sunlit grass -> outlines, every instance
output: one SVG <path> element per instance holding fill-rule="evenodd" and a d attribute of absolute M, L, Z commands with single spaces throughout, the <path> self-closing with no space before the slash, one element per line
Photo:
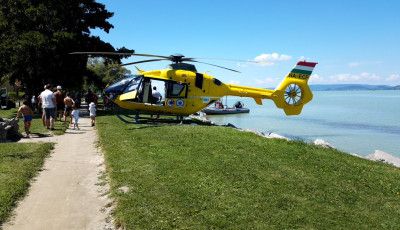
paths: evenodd
<path fill-rule="evenodd" d="M 26 143 L 22 144 L 10 143 L 0 143 L 0 226 L 10 215 L 11 211 L 15 206 L 17 201 L 23 197 L 27 192 L 32 179 L 42 167 L 45 159 L 54 145 L 53 143 Z"/>
<path fill-rule="evenodd" d="M 362 159 L 337 151 L 314 146 L 298 141 L 290 141 L 265 139 L 251 133 L 241 132 L 230 128 L 209 126 L 150 123 L 144 124 L 125 124 L 114 116 L 103 116 L 100 112 L 97 121 L 101 145 L 105 152 L 107 167 L 111 180 L 112 194 L 116 199 L 117 205 L 114 213 L 117 224 L 130 229 L 196 228 L 283 229 L 301 228 L 306 229 L 353 229 L 400 228 L 398 217 L 400 213 L 400 170 L 391 166 Z M 120 191 L 121 186 L 129 188 L 128 192 Z"/>
<path fill-rule="evenodd" d="M 49 133 L 49 132 L 55 135 L 63 135 L 68 127 L 68 121 L 66 125 L 62 122 L 56 121 L 54 126 L 55 130 L 53 131 L 48 130 L 45 125 L 44 127 L 43 125 L 42 118 L 42 114 L 40 111 L 40 113 L 36 111 L 34 114 L 31 124 L 30 132 L 37 135 Z M 0 117 L 5 118 L 16 118 L 17 114 L 18 108 L 12 108 L 14 109 L 4 110 L 0 110 Z M 25 133 L 24 124 L 21 116 L 20 119 L 18 123 L 19 125 L 19 133 L 22 133 L 25 137 Z"/>

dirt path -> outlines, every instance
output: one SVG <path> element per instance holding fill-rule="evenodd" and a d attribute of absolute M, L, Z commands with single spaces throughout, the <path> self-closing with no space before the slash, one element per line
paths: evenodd
<path fill-rule="evenodd" d="M 14 218 L 4 226 L 4 230 L 15 229 L 21 230 L 24 229 L 97 229 L 113 229 L 110 219 L 110 201 L 104 193 L 108 191 L 108 187 L 98 185 L 101 181 L 99 178 L 105 170 L 103 163 L 104 158 L 99 148 L 96 147 L 97 135 L 93 127 L 90 126 L 90 118 L 86 117 L 81 117 L 79 121 L 81 130 L 73 130 L 69 129 L 64 135 L 52 137 L 23 139 L 21 142 L 36 142 L 40 141 L 57 143 L 51 155 L 46 161 L 43 170 L 33 183 L 25 199 L 19 203 L 16 209 Z"/>

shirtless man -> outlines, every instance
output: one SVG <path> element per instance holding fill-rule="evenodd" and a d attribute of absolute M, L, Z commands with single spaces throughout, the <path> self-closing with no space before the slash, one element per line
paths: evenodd
<path fill-rule="evenodd" d="M 70 124 L 72 124 L 72 119 L 71 115 L 72 109 L 72 105 L 74 105 L 75 104 L 73 99 L 70 96 L 72 95 L 68 92 L 66 95 L 66 98 L 64 100 L 65 107 L 64 118 L 64 123 L 66 123 L 67 116 L 70 116 Z"/>
<path fill-rule="evenodd" d="M 26 98 L 23 102 L 23 104 L 19 109 L 17 113 L 17 118 L 19 118 L 21 113 L 22 113 L 23 117 L 24 126 L 27 137 L 29 138 L 30 132 L 31 123 L 33 114 L 33 110 L 28 106 L 29 104 L 29 102 Z"/>
<path fill-rule="evenodd" d="M 64 94 L 61 92 L 62 88 L 60 85 L 58 87 L 57 85 L 57 90 L 54 94 L 56 99 L 57 106 L 55 107 L 57 108 L 56 115 L 56 121 L 59 113 L 59 119 L 61 123 L 64 111 Z"/>

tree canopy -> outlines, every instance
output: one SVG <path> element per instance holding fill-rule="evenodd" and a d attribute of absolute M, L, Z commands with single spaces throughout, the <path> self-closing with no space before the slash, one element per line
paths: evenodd
<path fill-rule="evenodd" d="M 82 55 L 70 55 L 69 53 L 77 51 L 134 52 L 124 47 L 116 49 L 110 44 L 103 41 L 98 36 L 91 36 L 90 29 L 98 28 L 107 32 L 114 27 L 107 20 L 112 17 L 113 13 L 106 10 L 104 5 L 92 0 L 76 0 L 72 1 L 58 0 L 0 0 L 0 78 L 7 76 L 11 83 L 18 79 L 31 91 L 36 92 L 43 89 L 44 84 L 62 85 L 66 88 L 75 88 L 83 83 L 83 75 L 90 79 L 96 77 L 93 71 L 87 69 L 88 56 Z M 105 61 L 120 63 L 121 56 L 108 56 Z"/>
<path fill-rule="evenodd" d="M 125 76 L 131 74 L 131 71 L 119 65 L 120 64 L 113 63 L 105 64 L 106 60 L 103 58 L 89 58 L 87 68 L 95 74 L 96 78 L 89 79 L 85 79 L 87 85 L 93 86 L 92 87 L 92 88 L 97 89 L 103 89 L 105 85 L 109 84 L 112 81 L 120 77 Z"/>

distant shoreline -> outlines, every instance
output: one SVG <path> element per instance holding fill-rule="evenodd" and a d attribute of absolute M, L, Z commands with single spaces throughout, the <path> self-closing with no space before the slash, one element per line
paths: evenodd
<path fill-rule="evenodd" d="M 309 85 L 310 89 L 313 91 L 367 91 L 386 90 L 400 90 L 400 85 L 395 86 L 385 85 L 378 85 L 358 84 L 318 84 L 314 85 Z M 273 90 L 276 88 L 266 88 L 269 89 Z"/>
<path fill-rule="evenodd" d="M 310 89 L 313 91 L 353 91 L 372 90 L 400 90 L 400 85 L 396 86 L 382 85 L 377 85 L 357 84 L 329 84 L 325 85 L 310 85 Z"/>

